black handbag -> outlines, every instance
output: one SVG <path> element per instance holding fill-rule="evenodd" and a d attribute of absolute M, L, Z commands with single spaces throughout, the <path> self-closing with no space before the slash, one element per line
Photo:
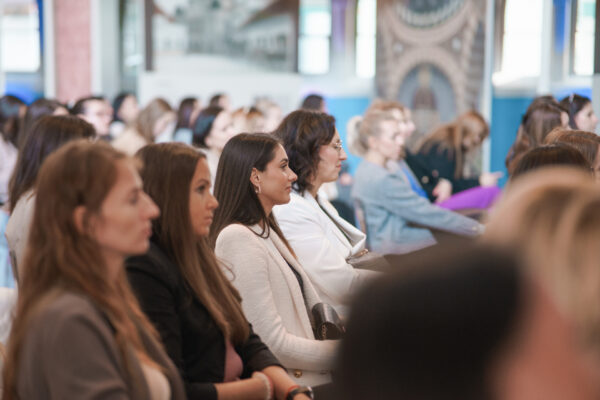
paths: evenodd
<path fill-rule="evenodd" d="M 326 303 L 316 303 L 312 309 L 312 314 L 314 321 L 314 330 L 315 338 L 319 340 L 334 340 L 341 339 L 344 335 L 346 330 L 344 324 L 335 310 L 332 306 Z"/>

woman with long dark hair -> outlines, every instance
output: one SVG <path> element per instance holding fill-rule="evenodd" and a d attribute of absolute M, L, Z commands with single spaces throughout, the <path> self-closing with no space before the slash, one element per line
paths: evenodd
<path fill-rule="evenodd" d="M 178 367 L 185 383 L 188 399 L 250 400 L 284 399 L 287 389 L 295 385 L 275 358 L 250 327 L 241 307 L 239 294 L 223 273 L 207 238 L 211 225 L 213 213 L 218 204 L 210 191 L 211 182 L 207 162 L 203 154 L 181 143 L 147 145 L 137 154 L 144 164 L 141 173 L 145 190 L 160 208 L 161 216 L 153 222 L 150 250 L 147 254 L 126 261 L 129 279 L 144 310 L 159 332 L 171 358 Z"/>
<path fill-rule="evenodd" d="M 272 136 L 261 134 L 241 134 L 229 140 L 220 158 L 214 194 L 221 205 L 215 213 L 211 236 L 217 256 L 232 269 L 232 282 L 241 294 L 244 312 L 260 336 L 286 368 L 301 384 L 315 385 L 330 382 L 330 371 L 336 348 L 336 341 L 317 341 L 313 332 L 311 311 L 314 305 L 321 301 L 310 280 L 279 227 L 272 213 L 273 206 L 289 202 L 293 183 L 297 177 L 288 164 L 288 158 L 282 145 Z"/>
<path fill-rule="evenodd" d="M 40 118 L 27 134 L 20 150 L 19 156 L 10 183 L 10 215 L 5 232 L 11 256 L 13 271 L 17 280 L 23 271 L 22 265 L 31 222 L 34 212 L 35 196 L 35 184 L 39 170 L 47 156 L 68 142 L 77 139 L 90 139 L 95 137 L 95 131 L 92 125 L 77 117 L 68 115 L 60 116 L 52 116 L 48 115 Z"/>
<path fill-rule="evenodd" d="M 127 282 L 123 262 L 127 256 L 146 252 L 149 245 L 150 223 L 158 214 L 158 209 L 144 192 L 134 161 L 104 143 L 77 141 L 67 145 L 48 157 L 39 173 L 35 209 L 24 265 L 26 271 L 20 283 L 16 315 L 10 336 L 4 374 L 3 399 L 107 399 L 172 400 L 185 398 L 183 387 L 176 370 L 165 353 L 153 328 L 140 309 Z"/>

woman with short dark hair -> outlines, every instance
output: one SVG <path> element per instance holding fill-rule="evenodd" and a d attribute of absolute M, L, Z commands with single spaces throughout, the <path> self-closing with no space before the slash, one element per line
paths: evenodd
<path fill-rule="evenodd" d="M 347 260 L 365 252 L 366 237 L 364 233 L 342 218 L 320 189 L 325 184 L 335 182 L 338 178 L 342 163 L 347 157 L 335 125 L 334 117 L 318 112 L 299 110 L 291 113 L 285 118 L 273 134 L 281 140 L 288 156 L 291 170 L 297 171 L 298 179 L 294 184 L 289 203 L 274 207 L 273 212 L 284 234 L 289 241 L 305 271 L 310 278 L 321 299 L 333 306 L 344 316 L 347 312 L 347 303 L 352 294 L 362 282 L 375 273 L 362 269 L 357 269 Z"/>

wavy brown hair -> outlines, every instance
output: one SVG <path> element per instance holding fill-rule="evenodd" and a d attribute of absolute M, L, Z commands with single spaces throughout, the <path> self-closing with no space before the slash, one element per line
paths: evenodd
<path fill-rule="evenodd" d="M 312 186 L 311 182 L 317 174 L 318 168 L 320 161 L 319 150 L 320 146 L 327 145 L 332 141 L 336 131 L 334 117 L 321 112 L 306 110 L 297 110 L 286 116 L 279 126 L 273 133 L 282 143 L 289 159 L 289 166 L 298 176 L 297 180 L 294 184 L 294 188 L 303 194 L 306 190 L 310 190 Z"/>
<path fill-rule="evenodd" d="M 248 227 L 257 224 L 262 224 L 262 232 L 258 234 L 253 231 L 259 237 L 268 238 L 272 229 L 287 247 L 291 254 L 295 254 L 282 232 L 272 213 L 267 215 L 255 191 L 255 187 L 250 180 L 252 169 L 255 168 L 259 171 L 265 171 L 267 164 L 274 159 L 276 147 L 281 143 L 271 135 L 263 134 L 250 134 L 244 133 L 234 137 L 226 144 L 219 160 L 214 193 L 220 205 L 215 211 L 210 237 L 211 244 L 214 248 L 219 233 L 227 226 L 234 223 L 238 223 Z"/>
<path fill-rule="evenodd" d="M 24 273 L 21 279 L 15 319 L 11 331 L 4 374 L 3 400 L 10 400 L 19 398 L 16 388 L 19 368 L 19 359 L 32 318 L 42 311 L 54 294 L 64 292 L 83 293 L 107 316 L 114 330 L 116 343 L 127 371 L 131 374 L 131 367 L 127 361 L 129 350 L 132 346 L 144 359 L 151 360 L 142 343 L 139 329 L 145 330 L 158 346 L 158 336 L 142 312 L 130 288 L 123 267 L 115 280 L 109 277 L 100 246 L 92 236 L 81 232 L 74 220 L 74 211 L 81 206 L 85 208 L 84 225 L 93 217 L 99 215 L 105 198 L 117 180 L 117 164 L 132 161 L 109 145 L 102 143 L 93 144 L 88 141 L 76 141 L 66 145 L 48 157 L 39 173 L 35 207 L 28 244 L 24 260 Z"/>
<path fill-rule="evenodd" d="M 471 110 L 462 114 L 452 122 L 439 127 L 429 134 L 417 145 L 416 152 L 428 153 L 435 145 L 439 153 L 446 151 L 449 157 L 455 161 L 455 166 L 454 177 L 458 179 L 462 178 L 467 153 L 480 146 L 482 142 L 489 134 L 489 127 L 484 118 L 478 112 Z M 464 139 L 469 137 L 476 138 L 473 147 L 468 148 L 464 146 Z"/>
<path fill-rule="evenodd" d="M 600 136 L 593 133 L 579 130 L 573 130 L 562 128 L 556 128 L 549 133 L 544 142 L 546 144 L 564 144 L 575 148 L 583 155 L 591 166 L 595 164 L 599 152 Z"/>
<path fill-rule="evenodd" d="M 197 239 L 190 221 L 189 195 L 193 177 L 198 163 L 205 158 L 204 154 L 184 144 L 177 143 L 150 144 L 138 151 L 137 155 L 143 162 L 141 173 L 145 192 L 154 200 L 161 212 L 160 217 L 153 221 L 153 241 L 168 254 L 177 266 L 193 294 L 207 309 L 226 338 L 237 344 L 241 343 L 249 337 L 249 327 L 240 304 L 241 296 L 224 275 L 207 238 Z"/>

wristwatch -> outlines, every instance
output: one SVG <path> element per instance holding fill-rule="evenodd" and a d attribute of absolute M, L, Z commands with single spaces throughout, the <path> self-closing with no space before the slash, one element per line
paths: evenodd
<path fill-rule="evenodd" d="M 289 392 L 285 400 L 293 400 L 296 395 L 300 394 L 304 394 L 311 399 L 314 399 L 314 394 L 312 388 L 308 386 L 299 386 Z"/>

